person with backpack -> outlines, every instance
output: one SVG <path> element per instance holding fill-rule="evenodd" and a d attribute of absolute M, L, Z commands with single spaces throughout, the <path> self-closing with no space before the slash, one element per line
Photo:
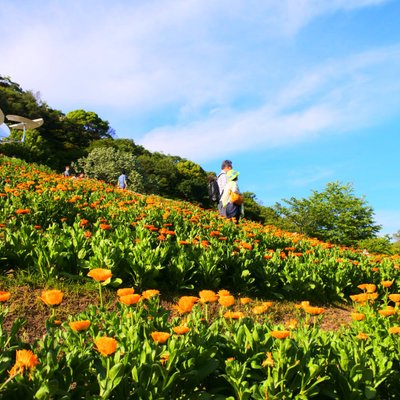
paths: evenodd
<path fill-rule="evenodd" d="M 221 199 L 223 195 L 225 187 L 227 183 L 227 172 L 231 170 L 232 170 L 232 161 L 228 160 L 224 160 L 222 163 L 221 167 L 221 171 L 219 175 L 218 176 L 217 180 L 219 191 L 219 195 L 218 210 L 220 215 L 226 217 L 226 208 L 224 208 L 222 204 Z"/>
<path fill-rule="evenodd" d="M 126 170 L 122 170 L 121 174 L 118 178 L 117 185 L 119 189 L 127 189 L 127 179 L 125 171 Z"/>
<path fill-rule="evenodd" d="M 243 204 L 244 200 L 243 196 L 240 192 L 237 181 L 238 181 L 239 172 L 232 169 L 226 173 L 227 183 L 224 189 L 224 193 L 222 194 L 221 201 L 222 205 L 225 210 L 226 218 L 230 219 L 234 218 L 237 224 L 243 212 Z"/>
<path fill-rule="evenodd" d="M 208 191 L 210 200 L 214 203 L 218 205 L 218 204 L 220 200 L 219 185 L 218 187 L 217 177 L 215 173 L 210 173 L 208 176 Z"/>

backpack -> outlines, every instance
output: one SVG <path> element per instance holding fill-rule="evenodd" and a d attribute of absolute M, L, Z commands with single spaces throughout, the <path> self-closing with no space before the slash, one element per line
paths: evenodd
<path fill-rule="evenodd" d="M 213 179 L 215 180 L 210 181 L 208 187 L 209 195 L 210 199 L 214 202 L 219 202 L 220 198 L 219 187 L 217 181 L 217 180 Z"/>
<path fill-rule="evenodd" d="M 230 202 L 234 204 L 239 206 L 243 204 L 244 200 L 244 196 L 239 193 L 235 192 L 232 191 L 230 194 Z"/>

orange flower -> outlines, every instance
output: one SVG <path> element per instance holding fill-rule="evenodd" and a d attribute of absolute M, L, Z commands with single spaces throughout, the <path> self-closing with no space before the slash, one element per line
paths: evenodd
<path fill-rule="evenodd" d="M 9 375 L 12 377 L 19 374 L 23 374 L 25 370 L 32 370 L 35 366 L 39 364 L 39 362 L 37 356 L 30 350 L 17 350 L 16 353 L 16 360 L 14 365 L 10 371 L 9 370 Z"/>
<path fill-rule="evenodd" d="M 251 299 L 247 297 L 242 297 L 244 298 L 240 298 L 240 303 L 243 305 L 245 305 L 251 302 Z"/>
<path fill-rule="evenodd" d="M 154 341 L 155 342 L 161 344 L 165 343 L 169 338 L 170 336 L 170 334 L 166 332 L 153 332 L 152 331 L 151 336 Z"/>
<path fill-rule="evenodd" d="M 372 293 L 376 291 L 376 285 L 374 284 L 361 284 L 357 286 L 359 289 L 363 290 L 368 293 Z"/>
<path fill-rule="evenodd" d="M 172 328 L 175 333 L 179 335 L 182 335 L 190 331 L 190 328 L 186 326 L 177 326 Z"/>
<path fill-rule="evenodd" d="M 378 313 L 383 316 L 388 317 L 386 316 L 391 316 L 395 314 L 395 309 L 392 307 L 388 306 L 388 307 L 385 308 L 387 309 L 378 310 Z"/>
<path fill-rule="evenodd" d="M 134 294 L 134 288 L 121 288 L 117 290 L 117 295 L 121 297 L 122 296 L 128 295 L 130 294 Z"/>
<path fill-rule="evenodd" d="M 221 298 L 221 296 L 225 296 L 230 295 L 230 292 L 227 290 L 223 289 L 218 291 L 218 294 Z"/>
<path fill-rule="evenodd" d="M 389 328 L 388 332 L 391 334 L 400 334 L 400 326 L 396 326 Z"/>
<path fill-rule="evenodd" d="M 365 314 L 361 313 L 357 313 L 355 312 L 351 314 L 353 320 L 354 319 L 356 321 L 360 321 L 365 319 Z"/>
<path fill-rule="evenodd" d="M 388 288 L 392 286 L 394 282 L 395 281 L 391 281 L 385 280 L 387 281 L 381 281 L 381 285 L 386 288 Z"/>
<path fill-rule="evenodd" d="M 79 224 L 80 227 L 87 227 L 89 223 L 90 222 L 86 219 L 82 219 Z"/>
<path fill-rule="evenodd" d="M 17 215 L 21 215 L 28 214 L 30 213 L 30 209 L 18 209 L 15 211 Z"/>
<path fill-rule="evenodd" d="M 145 299 L 149 299 L 160 294 L 159 290 L 151 289 L 142 292 L 142 298 Z"/>
<path fill-rule="evenodd" d="M 194 305 L 198 300 L 198 298 L 193 296 L 183 296 L 178 300 L 178 304 L 173 307 L 181 314 L 183 314 L 191 312 Z"/>
<path fill-rule="evenodd" d="M 62 291 L 54 289 L 55 290 L 47 290 L 42 292 L 42 296 L 38 298 L 43 301 L 46 305 L 53 306 L 58 305 L 62 302 L 63 296 L 63 295 Z"/>
<path fill-rule="evenodd" d="M 362 340 L 366 340 L 370 337 L 368 335 L 362 332 L 360 332 L 356 337 L 357 339 Z"/>
<path fill-rule="evenodd" d="M 368 299 L 368 294 L 366 293 L 361 293 L 363 294 L 351 295 L 350 294 L 350 298 L 355 302 L 359 303 L 366 302 Z"/>
<path fill-rule="evenodd" d="M 283 331 L 271 331 L 270 334 L 275 338 L 280 339 L 284 339 L 290 336 L 290 331 L 286 330 L 281 330 Z"/>
<path fill-rule="evenodd" d="M 73 321 L 69 322 L 69 325 L 71 329 L 78 332 L 80 331 L 84 331 L 88 329 L 90 327 L 91 323 L 89 320 L 82 320 L 78 321 Z"/>
<path fill-rule="evenodd" d="M 90 270 L 88 274 L 86 275 L 88 276 L 99 282 L 105 281 L 112 277 L 112 273 L 111 270 L 102 268 L 96 268 L 91 270 Z"/>
<path fill-rule="evenodd" d="M 10 292 L 2 291 L 0 291 L 0 302 L 4 302 L 8 300 L 10 298 L 11 294 Z"/>
<path fill-rule="evenodd" d="M 123 304 L 128 305 L 137 304 L 141 298 L 141 295 L 137 294 L 127 294 L 129 295 L 120 296 L 119 301 Z"/>
<path fill-rule="evenodd" d="M 93 234 L 89 231 L 85 231 L 84 234 L 84 235 L 86 238 L 90 238 L 92 235 Z"/>
<path fill-rule="evenodd" d="M 96 346 L 96 350 L 100 352 L 103 356 L 107 356 L 112 354 L 116 352 L 118 342 L 113 338 L 105 336 L 94 340 L 94 342 Z"/>
<path fill-rule="evenodd" d="M 214 302 L 218 300 L 218 296 L 214 291 L 210 290 L 203 290 L 199 292 L 200 301 L 203 303 Z"/>
<path fill-rule="evenodd" d="M 220 305 L 224 306 L 225 307 L 229 307 L 235 304 L 234 296 L 230 295 L 225 295 L 227 296 L 221 296 L 218 301 Z"/>
<path fill-rule="evenodd" d="M 304 307 L 304 311 L 309 314 L 314 315 L 319 315 L 323 313 L 324 313 L 325 309 L 320 307 L 315 307 L 307 306 L 309 307 Z"/>
<path fill-rule="evenodd" d="M 107 224 L 101 224 L 99 225 L 100 229 L 105 230 L 109 230 L 111 229 L 111 225 Z"/>
<path fill-rule="evenodd" d="M 224 318 L 229 319 L 240 319 L 245 317 L 245 314 L 242 312 L 235 312 L 229 311 L 225 313 L 224 314 Z"/>
<path fill-rule="evenodd" d="M 397 303 L 398 302 L 400 302 L 400 294 L 391 294 L 388 296 L 390 300 Z"/>

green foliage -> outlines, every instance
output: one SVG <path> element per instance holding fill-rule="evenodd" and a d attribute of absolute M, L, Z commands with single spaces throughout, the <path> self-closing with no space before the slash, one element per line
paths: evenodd
<path fill-rule="evenodd" d="M 130 153 L 117 150 L 113 148 L 100 147 L 92 150 L 87 157 L 77 160 L 77 162 L 72 164 L 73 169 L 77 172 L 83 171 L 87 177 L 94 178 L 110 183 L 116 184 L 118 177 L 121 173 L 122 170 L 125 170 L 128 182 L 128 186 L 132 191 L 143 192 L 143 178 L 137 170 L 137 166 L 136 157 Z"/>
<path fill-rule="evenodd" d="M 367 250 L 369 253 L 384 254 L 390 255 L 395 254 L 395 246 L 391 243 L 389 234 L 383 237 L 378 237 L 367 239 L 362 240 L 357 242 L 357 246 L 358 248 Z"/>
<path fill-rule="evenodd" d="M 373 238 L 377 232 L 381 229 L 381 226 L 375 224 L 373 217 L 374 213 L 372 208 L 368 206 L 364 198 L 359 198 L 354 195 L 354 191 L 352 185 L 348 183 L 344 185 L 339 182 L 332 182 L 327 184 L 325 190 L 322 192 L 313 191 L 313 193 L 309 198 L 297 199 L 293 197 L 289 200 L 283 199 L 290 207 L 285 207 L 278 203 L 275 207 L 277 211 L 296 227 L 296 230 L 309 236 L 333 243 L 345 245 L 351 245 L 361 240 Z"/>

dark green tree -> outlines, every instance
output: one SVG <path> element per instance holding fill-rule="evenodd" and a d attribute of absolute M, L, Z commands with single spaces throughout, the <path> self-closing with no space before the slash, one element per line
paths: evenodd
<path fill-rule="evenodd" d="M 284 206 L 278 203 L 274 206 L 278 213 L 292 224 L 296 231 L 321 240 L 333 243 L 345 245 L 353 245 L 358 241 L 375 237 L 377 232 L 381 229 L 380 225 L 375 224 L 373 210 L 366 202 L 364 197 L 359 198 L 354 195 L 354 190 L 352 184 L 343 184 L 339 182 L 332 182 L 327 184 L 325 190 L 321 192 L 313 191 L 309 198 L 297 199 L 293 197 L 288 200 L 282 200 L 289 206 Z"/>

